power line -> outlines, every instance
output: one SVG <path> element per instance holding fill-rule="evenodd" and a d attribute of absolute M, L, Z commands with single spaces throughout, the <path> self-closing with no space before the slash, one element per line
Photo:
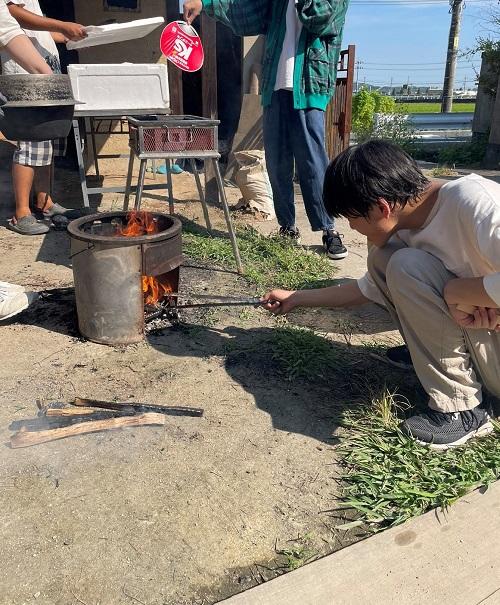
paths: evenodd
<path fill-rule="evenodd" d="M 389 5 L 396 5 L 394 6 L 403 5 L 420 5 L 433 5 L 437 6 L 442 5 L 448 5 L 450 0 L 351 0 L 350 5 L 368 5 L 372 6 Z M 467 3 L 474 3 L 486 5 L 487 0 L 467 0 Z"/>
<path fill-rule="evenodd" d="M 421 63 L 423 62 L 415 63 L 385 63 L 369 62 L 360 60 L 361 65 L 367 65 L 390 66 L 410 66 L 433 65 L 445 65 L 447 62 L 437 62 Z M 467 60 L 460 60 L 462 61 L 457 61 L 457 63 L 472 63 Z"/>
<path fill-rule="evenodd" d="M 383 68 L 371 68 L 373 67 L 366 68 L 361 65 L 360 68 L 361 70 L 370 71 L 383 71 L 387 72 L 404 71 L 412 71 L 410 72 L 419 71 L 443 71 L 445 66 L 438 68 L 413 68 L 409 70 L 406 68 L 393 68 L 389 69 Z M 477 69 L 481 66 L 474 65 L 469 66 L 461 66 L 455 69 Z"/>

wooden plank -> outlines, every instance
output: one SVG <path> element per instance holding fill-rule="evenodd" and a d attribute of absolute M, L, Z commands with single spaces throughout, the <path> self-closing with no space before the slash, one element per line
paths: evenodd
<path fill-rule="evenodd" d="M 84 422 L 65 427 L 32 432 L 25 430 L 20 430 L 11 437 L 10 443 L 12 448 L 18 448 L 27 447 L 72 436 L 119 428 L 131 427 L 149 425 L 165 425 L 165 418 L 163 414 L 151 413 L 147 413 L 142 415 L 121 417 L 95 421 Z"/>
<path fill-rule="evenodd" d="M 175 115 L 183 115 L 183 84 L 182 71 L 171 63 L 168 61 L 168 73 L 170 97 L 170 101 L 171 113 Z M 179 19 L 179 0 L 166 0 L 166 7 L 167 21 L 170 22 Z"/>
<path fill-rule="evenodd" d="M 332 159 L 349 146 L 352 118 L 352 96 L 354 76 L 355 46 L 350 44 L 347 49 L 340 52 L 335 92 L 333 97 L 326 110 L 325 121 L 325 145 L 329 159 Z"/>
<path fill-rule="evenodd" d="M 496 482 L 485 492 L 477 491 L 462 498 L 446 511 L 436 510 L 389 530 L 383 532 L 266 583 L 223 601 L 224 605 L 421 605 L 497 605 L 500 601 L 500 576 L 497 566 L 500 555 L 500 514 L 500 482 Z"/>
<path fill-rule="evenodd" d="M 204 13 L 201 14 L 201 37 L 205 55 L 204 64 L 202 70 L 202 106 L 203 116 L 208 118 L 217 119 L 217 64 L 216 41 L 216 22 Z"/>
<path fill-rule="evenodd" d="M 203 117 L 217 119 L 218 114 L 217 107 L 217 57 L 216 44 L 217 40 L 216 31 L 216 22 L 204 13 L 202 13 L 200 18 L 201 22 L 201 37 L 205 55 L 204 63 L 201 74 L 202 82 L 202 109 Z M 205 163 L 205 195 L 207 199 L 218 200 L 215 172 L 211 160 Z"/>

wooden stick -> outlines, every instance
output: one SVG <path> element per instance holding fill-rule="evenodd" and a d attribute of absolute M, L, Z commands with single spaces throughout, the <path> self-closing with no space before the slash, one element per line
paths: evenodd
<path fill-rule="evenodd" d="M 146 413 L 141 415 L 107 419 L 96 421 L 83 422 L 71 426 L 34 432 L 24 430 L 20 430 L 11 437 L 11 448 L 27 447 L 76 435 L 97 432 L 112 429 L 137 426 L 152 425 L 165 425 L 165 415 L 153 413 Z"/>
<path fill-rule="evenodd" d="M 43 411 L 43 415 L 47 417 L 63 417 L 86 416 L 96 414 L 105 414 L 106 412 L 110 414 L 126 414 L 131 415 L 135 414 L 134 408 L 124 408 L 120 410 L 106 410 L 102 408 L 97 409 L 88 407 L 69 407 L 67 408 L 47 408 Z"/>
<path fill-rule="evenodd" d="M 112 410 L 119 410 L 121 411 L 130 408 L 142 412 L 158 412 L 171 415 L 180 416 L 194 416 L 198 417 L 203 415 L 203 409 L 197 408 L 173 406 L 169 406 L 137 403 L 108 402 L 75 397 L 73 405 L 81 407 L 94 407 Z"/>

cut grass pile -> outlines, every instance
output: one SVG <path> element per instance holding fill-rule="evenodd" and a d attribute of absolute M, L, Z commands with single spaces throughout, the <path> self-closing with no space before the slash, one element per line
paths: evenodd
<path fill-rule="evenodd" d="M 436 507 L 446 508 L 458 499 L 476 488 L 490 484 L 500 476 L 500 430 L 497 424 L 492 435 L 469 442 L 466 446 L 439 452 L 430 450 L 405 436 L 398 428 L 400 414 L 405 405 L 394 396 L 386 392 L 369 406 L 344 412 L 342 425 L 347 430 L 338 451 L 344 463 L 343 483 L 344 487 L 344 502 L 341 508 L 354 509 L 358 515 L 357 520 L 344 526 L 344 530 L 359 525 L 367 525 L 374 531 L 397 525 L 413 517 Z"/>
<path fill-rule="evenodd" d="M 405 113 L 440 113 L 441 109 L 440 103 L 427 103 L 424 102 L 420 103 L 402 103 L 405 107 Z M 469 103 L 454 103 L 452 107 L 452 113 L 471 112 L 475 112 L 475 102 L 471 102 Z"/>
<path fill-rule="evenodd" d="M 334 269 L 326 257 L 308 252 L 278 236 L 265 237 L 252 228 L 242 228 L 237 231 L 238 243 L 246 277 L 249 281 L 262 288 L 276 287 L 295 289 L 305 286 L 312 281 L 327 280 L 333 277 Z M 236 268 L 230 240 L 222 237 L 214 237 L 200 229 L 188 225 L 184 227 L 183 238 L 184 252 L 192 259 L 207 262 L 211 262 L 222 268 Z"/>

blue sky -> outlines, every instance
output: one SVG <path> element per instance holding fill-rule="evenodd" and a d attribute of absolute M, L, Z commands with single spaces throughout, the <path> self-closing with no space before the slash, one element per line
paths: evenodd
<path fill-rule="evenodd" d="M 350 44 L 356 44 L 356 59 L 361 61 L 359 68 L 359 81 L 382 86 L 391 84 L 398 85 L 406 83 L 417 85 L 442 85 L 451 17 L 448 3 L 441 0 L 357 0 L 351 0 L 347 15 L 343 39 L 343 48 Z M 460 50 L 466 50 L 472 47 L 477 36 L 488 37 L 488 17 L 493 9 L 498 10 L 497 0 L 469 0 L 464 6 L 460 38 Z M 480 56 L 468 60 L 459 56 L 456 75 L 455 87 L 470 86 L 475 80 L 474 65 L 478 69 L 480 65 Z"/>

